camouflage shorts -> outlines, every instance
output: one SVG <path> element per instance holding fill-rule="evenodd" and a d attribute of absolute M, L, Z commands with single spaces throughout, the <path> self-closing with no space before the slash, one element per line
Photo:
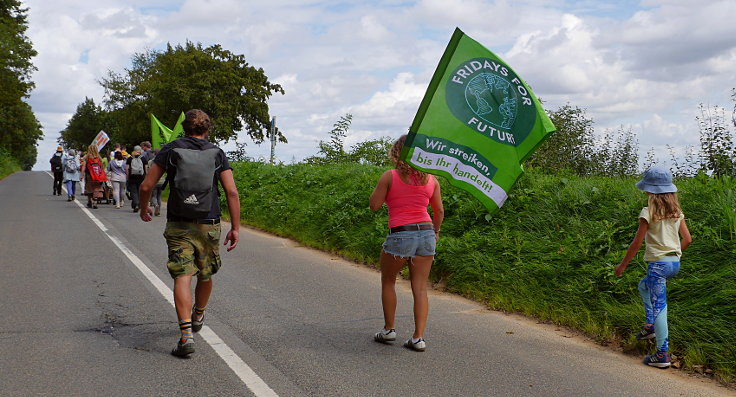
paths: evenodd
<path fill-rule="evenodd" d="M 221 260 L 219 254 L 220 224 L 213 225 L 184 222 L 174 222 L 168 221 L 164 233 L 168 248 L 168 258 L 167 267 L 171 276 L 175 279 L 181 276 L 196 274 L 199 280 L 207 281 L 221 268 Z"/>

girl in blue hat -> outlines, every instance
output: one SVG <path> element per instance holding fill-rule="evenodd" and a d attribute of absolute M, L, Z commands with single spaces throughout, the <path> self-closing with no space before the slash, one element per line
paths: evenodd
<path fill-rule="evenodd" d="M 681 254 L 691 243 L 692 239 L 684 218 L 677 196 L 677 188 L 672 182 L 672 175 L 669 170 L 658 167 L 652 167 L 645 172 L 643 177 L 635 186 L 648 194 L 648 206 L 643 208 L 639 215 L 639 225 L 636 235 L 620 265 L 616 267 L 615 274 L 620 277 L 639 250 L 642 242 L 646 242 L 644 260 L 648 263 L 647 274 L 639 283 L 638 288 L 644 304 L 646 322 L 644 327 L 636 336 L 637 340 L 656 338 L 657 352 L 644 358 L 644 364 L 665 369 L 672 364 L 668 350 L 668 339 L 666 281 L 676 275 L 679 271 Z"/>

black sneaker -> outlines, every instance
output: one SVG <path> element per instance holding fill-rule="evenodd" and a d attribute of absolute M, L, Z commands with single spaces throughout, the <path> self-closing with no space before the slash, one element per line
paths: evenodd
<path fill-rule="evenodd" d="M 192 315 L 192 332 L 199 332 L 202 328 L 204 323 L 205 317 L 205 313 L 202 313 L 202 317 L 198 320 L 196 319 L 196 315 L 194 310 L 193 308 Z"/>
<path fill-rule="evenodd" d="M 186 339 L 183 344 L 180 339 L 177 344 L 176 348 L 172 350 L 171 354 L 175 356 L 184 358 L 191 354 L 195 352 L 194 343 L 194 339 Z"/>
<path fill-rule="evenodd" d="M 408 349 L 416 351 L 421 352 L 425 351 L 426 347 L 426 343 L 424 339 L 420 338 L 416 343 L 413 342 L 411 338 L 405 342 L 403 346 Z"/>
<path fill-rule="evenodd" d="M 655 333 L 654 328 L 653 326 L 645 326 L 636 336 L 637 341 L 638 340 L 648 340 L 656 337 Z"/>

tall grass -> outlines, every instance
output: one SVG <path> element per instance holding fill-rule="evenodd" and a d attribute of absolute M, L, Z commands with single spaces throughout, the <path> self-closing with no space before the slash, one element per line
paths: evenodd
<path fill-rule="evenodd" d="M 17 161 L 9 155 L 9 153 L 3 150 L 0 150 L 0 180 L 13 173 L 21 170 L 21 168 Z"/>
<path fill-rule="evenodd" d="M 483 302 L 494 309 L 523 313 L 544 320 L 580 329 L 603 343 L 620 343 L 627 350 L 642 354 L 654 348 L 651 343 L 637 342 L 633 336 L 643 323 L 643 311 L 637 289 L 638 280 L 645 275 L 646 265 L 639 254 L 621 279 L 613 274 L 636 230 L 638 213 L 646 203 L 646 196 L 635 188 L 633 178 L 558 176 L 543 175 L 532 170 L 520 179 L 503 209 L 491 215 L 469 195 L 442 182 L 446 216 L 431 277 L 449 290 Z M 694 241 L 683 257 L 680 275 L 668 284 L 671 351 L 682 358 L 684 366 L 704 365 L 712 369 L 723 381 L 732 381 L 736 376 L 736 270 L 736 212 L 736 181 L 726 178 L 717 180 L 702 176 L 676 182 L 681 192 L 680 197 Z M 244 222 L 297 240 L 307 245 L 336 252 L 359 261 L 376 265 L 381 244 L 386 234 L 387 214 L 384 208 L 373 214 L 368 208 L 367 199 L 384 168 L 349 164 L 317 166 L 301 165 L 274 166 L 257 163 L 235 163 L 234 173 L 241 197 L 241 214 Z"/>

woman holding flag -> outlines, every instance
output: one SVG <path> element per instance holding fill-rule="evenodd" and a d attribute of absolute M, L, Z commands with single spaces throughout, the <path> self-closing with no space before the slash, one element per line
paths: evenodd
<path fill-rule="evenodd" d="M 381 260 L 382 302 L 385 323 L 383 329 L 374 335 L 374 341 L 385 343 L 396 340 L 395 317 L 397 301 L 395 289 L 396 276 L 408 262 L 414 303 L 415 330 L 411 338 L 405 342 L 404 347 L 417 351 L 425 351 L 427 342 L 423 339 L 424 330 L 427 322 L 429 306 L 427 294 L 427 284 L 444 215 L 439 184 L 434 176 L 418 171 L 399 158 L 407 136 L 403 135 L 395 143 L 389 153 L 389 158 L 395 165 L 395 169 L 387 171 L 381 176 L 369 200 L 371 210 L 379 210 L 385 202 L 388 208 L 390 232 L 383 245 Z M 428 204 L 433 208 L 434 220 L 427 211 Z"/>

